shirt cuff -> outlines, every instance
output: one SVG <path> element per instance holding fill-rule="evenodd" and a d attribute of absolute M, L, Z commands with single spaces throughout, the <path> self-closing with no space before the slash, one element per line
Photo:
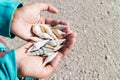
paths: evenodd
<path fill-rule="evenodd" d="M 6 37 L 14 38 L 15 36 L 15 35 L 11 33 L 11 25 L 13 16 L 15 11 L 18 7 L 22 6 L 22 3 L 21 2 L 9 1 L 1 1 L 0 4 L 0 11 L 1 9 L 0 16 L 0 35 L 2 35 Z"/>
<path fill-rule="evenodd" d="M 7 53 L 2 57 L 0 59 L 0 80 L 17 80 L 18 79 L 17 76 L 17 71 L 16 58 L 15 52 L 16 51 L 12 50 L 11 51 Z"/>

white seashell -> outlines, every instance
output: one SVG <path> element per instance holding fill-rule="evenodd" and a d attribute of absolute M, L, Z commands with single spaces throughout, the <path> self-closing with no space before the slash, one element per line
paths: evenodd
<path fill-rule="evenodd" d="M 59 39 L 63 37 L 62 35 L 58 33 L 57 29 L 52 29 L 53 34 L 58 38 L 56 39 Z"/>
<path fill-rule="evenodd" d="M 57 32 L 61 35 L 67 34 L 66 33 L 58 29 L 57 28 Z"/>
<path fill-rule="evenodd" d="M 37 42 L 38 41 L 43 40 L 37 37 L 30 37 L 30 40 Z"/>
<path fill-rule="evenodd" d="M 39 56 L 44 54 L 42 49 L 38 49 L 40 50 L 32 51 L 29 55 Z"/>
<path fill-rule="evenodd" d="M 57 44 L 56 40 L 50 40 L 48 43 L 48 45 L 55 46 L 57 46 Z"/>
<path fill-rule="evenodd" d="M 38 36 L 41 38 L 48 39 L 54 39 L 46 33 L 40 33 Z"/>
<path fill-rule="evenodd" d="M 58 39 L 57 42 L 58 40 L 58 44 L 56 45 L 59 45 L 63 43 L 66 39 Z"/>
<path fill-rule="evenodd" d="M 54 50 L 55 51 L 57 51 L 63 47 L 63 45 L 59 45 L 55 47 Z"/>
<path fill-rule="evenodd" d="M 40 26 L 45 28 L 46 29 L 46 33 L 55 39 L 57 39 L 57 37 L 53 34 L 50 26 L 45 24 L 40 24 Z"/>
<path fill-rule="evenodd" d="M 42 33 L 40 28 L 38 24 L 34 24 L 36 25 L 33 25 L 32 30 L 35 35 L 39 36 L 40 33 Z"/>
<path fill-rule="evenodd" d="M 45 65 L 50 62 L 54 59 L 58 52 L 57 52 L 61 47 L 62 49 L 63 45 L 60 45 L 67 39 L 63 39 L 63 36 L 61 36 L 67 33 L 61 31 L 60 29 L 64 29 L 68 27 L 63 25 L 58 25 L 54 27 L 50 27 L 49 25 L 43 24 L 37 24 L 33 25 L 33 26 L 32 30 L 35 35 L 39 37 L 31 37 L 30 39 L 36 42 L 34 44 L 32 47 L 30 47 L 28 51 L 31 52 L 30 55 L 34 55 L 38 56 L 40 55 L 47 56 L 47 57 L 44 62 L 43 64 Z"/>
<path fill-rule="evenodd" d="M 53 51 L 53 54 L 47 57 L 44 62 L 43 65 L 45 65 L 50 62 L 55 58 L 58 53 L 59 52 L 55 52 L 55 54 Z"/>
<path fill-rule="evenodd" d="M 49 53 L 53 52 L 53 50 L 49 48 L 44 47 L 40 48 L 43 50 L 43 54 L 47 56 L 49 55 Z"/>
<path fill-rule="evenodd" d="M 64 39 L 60 39 L 56 40 L 51 40 L 46 44 L 53 46 L 53 47 L 61 44 L 66 40 Z"/>
<path fill-rule="evenodd" d="M 48 52 L 50 53 L 45 53 L 46 56 L 49 56 L 55 54 L 52 52 Z"/>
<path fill-rule="evenodd" d="M 45 45 L 49 40 L 41 40 L 35 43 L 34 44 L 34 45 L 27 50 L 30 52 L 35 51 L 39 49 Z"/>
<path fill-rule="evenodd" d="M 58 26 L 54 26 L 53 28 L 58 29 L 63 29 L 68 28 L 68 26 L 60 25 L 56 25 Z"/>
<path fill-rule="evenodd" d="M 38 56 L 39 55 L 40 55 L 39 51 L 37 49 L 34 53 L 34 55 Z"/>
<path fill-rule="evenodd" d="M 37 55 L 43 55 L 44 53 L 42 49 L 40 49 L 37 51 Z M 35 52 L 36 52 L 36 51 L 35 50 Z"/>

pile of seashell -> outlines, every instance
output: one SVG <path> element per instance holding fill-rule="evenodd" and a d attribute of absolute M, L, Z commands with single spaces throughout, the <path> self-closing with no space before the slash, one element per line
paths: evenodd
<path fill-rule="evenodd" d="M 57 54 L 57 51 L 65 45 L 61 44 L 66 40 L 64 38 L 63 40 L 63 35 L 65 35 L 65 32 L 62 31 L 62 29 L 67 28 L 66 26 L 58 25 L 54 27 L 49 26 L 51 25 L 41 24 L 34 24 L 32 28 L 32 32 L 37 36 L 35 37 L 31 37 L 31 41 L 32 39 L 35 43 L 27 50 L 30 52 L 29 55 L 40 56 L 46 56 L 46 58 L 43 64 L 45 65 L 53 60 Z"/>

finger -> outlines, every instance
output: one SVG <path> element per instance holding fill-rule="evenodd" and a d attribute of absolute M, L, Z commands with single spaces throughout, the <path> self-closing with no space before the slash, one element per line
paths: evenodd
<path fill-rule="evenodd" d="M 40 12 L 41 11 L 48 11 L 52 13 L 58 13 L 58 10 L 50 4 L 44 3 L 39 3 Z"/>
<path fill-rule="evenodd" d="M 48 64 L 47 64 L 42 73 L 42 74 L 46 74 L 43 76 L 46 76 L 50 74 L 54 71 L 55 71 L 59 62 L 61 58 L 62 57 L 58 54 L 54 59 L 53 61 Z"/>
<path fill-rule="evenodd" d="M 60 25 L 70 26 L 69 25 L 69 23 L 64 21 L 57 20 L 49 18 L 46 18 L 45 21 L 46 24 L 50 24 L 51 26 L 55 26 L 59 24 Z"/>
<path fill-rule="evenodd" d="M 57 26 L 55 25 L 59 24 L 59 20 L 52 19 L 48 18 L 46 18 L 45 21 L 45 23 L 50 25 L 53 26 Z"/>
<path fill-rule="evenodd" d="M 64 21 L 59 21 L 59 24 L 67 26 L 69 26 L 69 23 Z"/>
<path fill-rule="evenodd" d="M 44 69 L 42 74 L 47 74 L 43 76 L 45 76 L 49 75 L 51 73 L 56 70 L 57 66 L 58 65 L 61 58 L 62 57 L 63 57 L 62 53 L 64 53 L 64 54 L 68 52 L 73 44 L 74 44 L 74 40 L 72 39 L 72 42 L 70 41 L 68 41 L 72 43 L 69 43 L 68 43 L 65 48 L 67 49 L 65 49 L 63 48 L 64 51 L 62 52 L 58 52 L 57 56 L 55 57 L 53 61 L 48 64 Z M 70 38 L 73 38 L 76 36 L 74 35 L 76 34 L 72 33 L 71 34 L 70 33 L 68 37 Z M 69 46 L 69 47 L 68 48 L 68 46 Z"/>
<path fill-rule="evenodd" d="M 74 33 L 70 33 L 67 37 L 66 43 L 67 42 L 63 48 L 58 51 L 64 56 L 70 51 L 75 42 L 75 38 L 76 34 Z"/>

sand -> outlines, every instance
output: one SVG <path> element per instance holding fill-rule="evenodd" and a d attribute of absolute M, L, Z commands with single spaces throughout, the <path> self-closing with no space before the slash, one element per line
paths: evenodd
<path fill-rule="evenodd" d="M 41 14 L 48 17 L 57 19 L 67 21 L 70 23 L 70 27 L 73 31 L 77 33 L 76 42 L 76 43 L 70 52 L 65 58 L 61 60 L 56 71 L 47 78 L 44 80 L 120 80 L 120 23 L 120 0 L 21 0 L 26 4 L 39 1 L 40 2 L 45 2 L 49 3 L 53 5 L 57 8 L 59 9 L 59 13 L 56 15 L 45 13 Z M 24 41 L 18 38 L 17 37 L 11 40 L 12 39 L 4 38 L 3 36 L 4 39 L 8 44 L 11 48 L 16 48 L 20 46 L 25 43 Z"/>

